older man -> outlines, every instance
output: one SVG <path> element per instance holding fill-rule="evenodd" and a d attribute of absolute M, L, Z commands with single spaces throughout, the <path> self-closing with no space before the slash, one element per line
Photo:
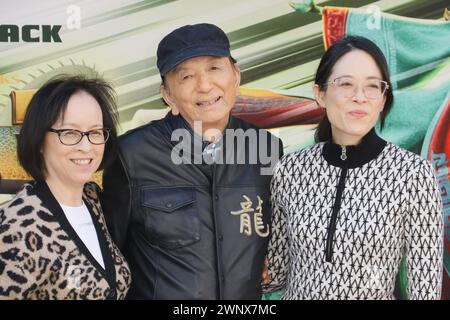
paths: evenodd
<path fill-rule="evenodd" d="M 103 204 L 111 233 L 128 260 L 132 271 L 133 283 L 129 297 L 136 299 L 259 299 L 261 295 L 261 274 L 267 247 L 271 217 L 269 184 L 271 177 L 271 168 L 279 158 L 282 149 L 280 141 L 266 131 L 231 116 L 240 84 L 240 70 L 230 53 L 229 39 L 221 29 L 211 24 L 184 25 L 169 34 L 158 44 L 157 63 L 162 79 L 161 94 L 171 110 L 166 117 L 133 130 L 121 136 L 119 156 L 114 166 L 104 174 Z"/>

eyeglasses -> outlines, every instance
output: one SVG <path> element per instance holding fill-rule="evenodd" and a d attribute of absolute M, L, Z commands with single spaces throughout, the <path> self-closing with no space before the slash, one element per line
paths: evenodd
<path fill-rule="evenodd" d="M 340 77 L 326 83 L 326 85 L 332 85 L 336 87 L 337 91 L 342 97 L 347 98 L 352 98 L 356 95 L 359 86 L 357 82 L 353 78 L 349 77 Z M 371 99 L 377 99 L 381 98 L 389 87 L 388 83 L 386 81 L 377 79 L 371 79 L 363 82 L 362 84 L 363 92 L 366 98 Z"/>
<path fill-rule="evenodd" d="M 97 145 L 105 144 L 109 137 L 109 128 L 96 129 L 84 132 L 74 129 L 55 129 L 51 128 L 47 131 L 53 132 L 58 134 L 59 139 L 62 144 L 70 146 L 78 144 L 84 136 L 88 136 L 87 137 L 90 143 Z"/>

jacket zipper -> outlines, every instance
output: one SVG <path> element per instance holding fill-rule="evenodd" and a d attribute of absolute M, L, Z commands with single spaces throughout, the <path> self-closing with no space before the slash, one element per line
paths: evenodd
<path fill-rule="evenodd" d="M 340 159 L 345 162 L 342 168 L 337 188 L 335 201 L 333 205 L 333 209 L 329 224 L 325 250 L 326 262 L 331 262 L 333 253 L 333 241 L 336 228 L 337 216 L 340 210 L 341 204 L 342 194 L 344 190 L 345 186 L 345 182 L 348 169 L 348 163 L 344 160 L 347 160 L 346 148 L 345 146 L 341 146 L 342 149 Z"/>
<path fill-rule="evenodd" d="M 212 200 L 213 218 L 215 231 L 216 253 L 217 264 L 218 286 L 218 299 L 221 300 L 223 299 L 222 293 L 223 289 L 222 279 L 223 275 L 221 265 L 220 252 L 219 251 L 220 245 L 218 240 L 217 237 L 219 231 L 217 225 L 215 210 L 216 204 L 216 199 L 215 201 L 216 193 L 216 164 L 215 161 L 212 165 L 212 192 L 211 196 Z"/>

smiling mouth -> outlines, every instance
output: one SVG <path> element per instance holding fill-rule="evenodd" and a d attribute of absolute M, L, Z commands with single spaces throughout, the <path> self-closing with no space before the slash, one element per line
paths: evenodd
<path fill-rule="evenodd" d="M 92 159 L 71 159 L 72 162 L 77 165 L 87 165 L 91 163 L 92 161 Z"/>
<path fill-rule="evenodd" d="M 207 107 L 214 104 L 220 100 L 221 98 L 220 96 L 212 100 L 206 101 L 196 102 L 197 106 L 202 107 Z"/>

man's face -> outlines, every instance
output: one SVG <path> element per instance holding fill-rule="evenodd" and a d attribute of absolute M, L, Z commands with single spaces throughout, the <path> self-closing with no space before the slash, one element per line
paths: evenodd
<path fill-rule="evenodd" d="M 239 91 L 240 77 L 240 70 L 237 64 L 233 64 L 228 57 L 199 56 L 189 59 L 181 63 L 165 75 L 165 84 L 161 86 L 161 93 L 164 99 L 170 106 L 174 115 L 180 114 L 194 128 L 194 121 L 202 121 L 203 131 L 212 128 L 222 130 L 226 127 L 231 110 L 234 106 L 237 95 Z"/>

